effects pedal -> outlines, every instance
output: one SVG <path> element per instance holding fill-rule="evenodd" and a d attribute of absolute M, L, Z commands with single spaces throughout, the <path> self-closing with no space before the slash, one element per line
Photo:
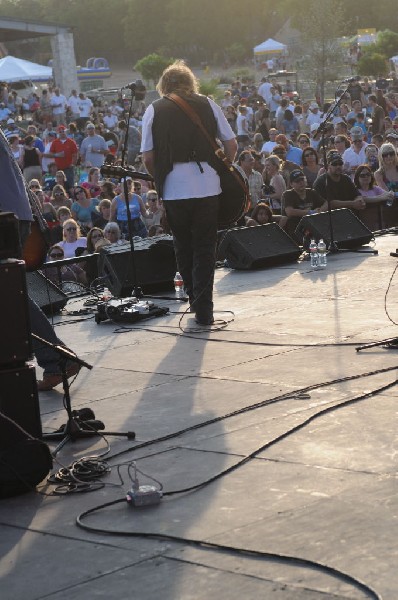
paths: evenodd
<path fill-rule="evenodd" d="M 135 297 L 116 299 L 115 298 L 105 301 L 98 302 L 97 307 L 97 311 L 95 314 L 95 322 L 98 324 L 104 321 L 110 320 L 116 322 L 121 322 L 134 323 L 141 320 L 159 316 L 164 316 L 169 312 L 169 308 L 162 308 L 156 305 L 151 301 L 139 300 Z"/>

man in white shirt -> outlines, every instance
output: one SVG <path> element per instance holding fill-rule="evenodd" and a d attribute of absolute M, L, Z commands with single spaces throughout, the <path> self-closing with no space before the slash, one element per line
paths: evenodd
<path fill-rule="evenodd" d="M 278 134 L 279 133 L 277 129 L 273 128 L 269 129 L 269 134 L 270 140 L 264 143 L 261 150 L 263 152 L 267 155 L 265 156 L 272 154 L 272 152 L 274 148 L 277 144 L 275 140 L 275 139 Z"/>
<path fill-rule="evenodd" d="M 346 149 L 342 156 L 344 163 L 344 170 L 348 175 L 353 176 L 358 166 L 366 163 L 367 161 L 365 150 L 368 144 L 363 141 L 363 131 L 361 127 L 355 126 L 350 131 L 352 143 L 350 147 Z"/>
<path fill-rule="evenodd" d="M 79 98 L 77 94 L 77 90 L 73 89 L 71 92 L 71 96 L 69 98 L 67 102 L 68 109 L 70 110 L 70 116 L 72 121 L 76 122 L 80 115 L 79 102 Z"/>
<path fill-rule="evenodd" d="M 81 92 L 79 95 L 79 117 L 77 120 L 77 125 L 80 130 L 83 130 L 90 118 L 93 108 L 93 104 L 91 99 L 87 98 L 85 93 Z"/>
<path fill-rule="evenodd" d="M 311 125 L 319 123 L 321 123 L 322 119 L 322 116 L 319 110 L 319 106 L 316 102 L 312 102 L 309 106 L 309 112 L 307 118 L 306 123 L 309 127 L 311 130 Z"/>
<path fill-rule="evenodd" d="M 111 110 L 112 109 L 108 108 L 105 115 L 104 114 L 103 121 L 104 123 L 109 130 L 114 130 L 118 123 L 118 118 L 116 114 L 112 114 Z"/>
<path fill-rule="evenodd" d="M 271 97 L 271 91 L 272 85 L 267 78 L 263 77 L 261 81 L 262 82 L 258 89 L 258 94 L 263 98 L 265 102 L 269 105 L 269 101 Z"/>
<path fill-rule="evenodd" d="M 57 86 L 54 90 L 54 94 L 51 98 L 50 102 L 52 109 L 53 118 L 56 122 L 57 125 L 66 124 L 66 114 L 67 100 L 65 96 L 59 92 L 60 90 Z"/>

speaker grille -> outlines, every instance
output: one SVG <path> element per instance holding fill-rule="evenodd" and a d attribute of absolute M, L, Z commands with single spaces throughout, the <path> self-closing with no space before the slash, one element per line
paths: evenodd
<path fill-rule="evenodd" d="M 338 247 L 344 249 L 357 248 L 370 242 L 374 235 L 350 209 L 335 209 L 331 213 L 334 240 Z M 330 243 L 331 239 L 331 234 L 329 216 L 329 212 L 319 213 L 320 214 L 306 216 L 302 218 L 296 229 L 296 234 L 302 236 L 307 233 L 318 241 L 323 238 L 326 243 Z"/>
<path fill-rule="evenodd" d="M 229 231 L 221 243 L 220 248 L 220 253 L 225 254 L 229 267 L 236 269 L 252 269 L 261 268 L 294 261 L 300 256 L 301 251 L 298 245 L 275 223 L 271 223 L 265 225 L 253 227 L 236 228 Z"/>
<path fill-rule="evenodd" d="M 46 314 L 57 314 L 64 308 L 69 297 L 60 289 L 48 279 L 39 271 L 35 271 L 26 274 L 29 295 L 39 306 Z"/>

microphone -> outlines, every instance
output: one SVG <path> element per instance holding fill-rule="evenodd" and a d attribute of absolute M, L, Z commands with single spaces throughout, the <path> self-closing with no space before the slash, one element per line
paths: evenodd
<path fill-rule="evenodd" d="M 359 76 L 354 76 L 349 78 L 343 79 L 341 83 L 353 83 L 357 82 L 361 80 L 361 77 Z"/>
<path fill-rule="evenodd" d="M 146 173 L 135 171 L 120 166 L 104 165 L 100 169 L 101 174 L 105 177 L 120 179 L 127 177 L 130 177 L 134 179 L 140 179 L 146 181 L 154 181 L 153 177 Z"/>
<path fill-rule="evenodd" d="M 122 87 L 122 89 L 126 89 L 135 90 L 137 85 L 136 81 L 134 81 Z"/>

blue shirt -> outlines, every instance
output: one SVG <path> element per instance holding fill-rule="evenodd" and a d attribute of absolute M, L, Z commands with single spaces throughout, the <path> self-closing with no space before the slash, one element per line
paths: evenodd
<path fill-rule="evenodd" d="M 300 148 L 296 147 L 290 145 L 289 149 L 286 156 L 286 160 L 288 160 L 300 165 L 302 164 L 302 155 L 303 151 Z"/>

